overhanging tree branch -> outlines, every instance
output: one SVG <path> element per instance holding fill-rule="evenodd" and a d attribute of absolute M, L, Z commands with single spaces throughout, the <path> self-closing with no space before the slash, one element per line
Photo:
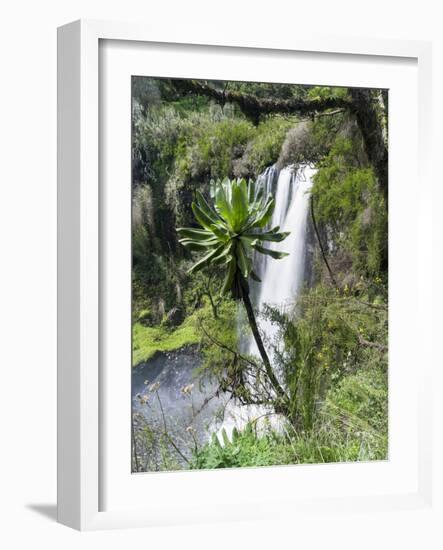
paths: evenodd
<path fill-rule="evenodd" d="M 211 98 L 223 106 L 227 102 L 236 104 L 247 117 L 257 124 L 261 115 L 271 114 L 296 115 L 314 117 L 320 114 L 336 114 L 345 109 L 355 117 L 363 138 L 364 145 L 369 161 L 373 166 L 387 205 L 388 201 L 388 152 L 384 136 L 383 125 L 377 110 L 377 103 L 371 89 L 349 88 L 350 99 L 337 97 L 310 99 L 291 98 L 287 99 L 273 97 L 260 98 L 253 94 L 230 90 L 226 87 L 221 91 L 204 81 L 175 79 L 170 83 L 179 95 L 194 94 Z M 382 93 L 386 111 L 387 109 L 387 93 Z"/>
<path fill-rule="evenodd" d="M 329 109 L 341 109 L 350 107 L 350 101 L 342 98 L 331 98 L 307 100 L 296 98 L 283 99 L 279 98 L 260 98 L 255 95 L 226 89 L 221 91 L 208 84 L 203 81 L 191 80 L 182 80 L 178 79 L 171 82 L 176 91 L 183 95 L 190 94 L 194 94 L 209 97 L 222 105 L 228 102 L 237 104 L 243 113 L 249 118 L 257 123 L 261 115 L 271 114 L 314 115 L 319 112 L 323 112 Z"/>

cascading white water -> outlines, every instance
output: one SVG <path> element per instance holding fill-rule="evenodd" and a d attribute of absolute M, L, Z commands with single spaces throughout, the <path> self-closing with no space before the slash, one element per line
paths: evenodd
<path fill-rule="evenodd" d="M 278 260 L 258 253 L 254 259 L 254 269 L 259 275 L 262 281 L 258 286 L 254 299 L 256 308 L 260 313 L 266 305 L 287 312 L 293 310 L 297 295 L 304 281 L 305 275 L 307 244 L 307 221 L 309 209 L 309 201 L 312 178 L 316 170 L 306 165 L 300 165 L 296 171 L 292 166 L 282 169 L 279 173 L 275 166 L 270 167 L 257 178 L 257 185 L 263 188 L 265 196 L 274 193 L 275 207 L 270 227 L 279 226 L 281 231 L 289 232 L 288 237 L 280 243 L 266 243 L 265 247 L 289 253 L 285 258 Z M 263 406 L 251 405 L 237 406 L 233 401 L 229 401 L 225 409 L 224 420 L 218 431 L 219 437 L 223 429 L 230 436 L 234 427 L 241 429 L 251 420 L 269 415 L 270 410 Z M 266 316 L 258 315 L 258 324 L 265 341 L 271 361 L 273 356 L 268 344 L 279 347 L 276 341 L 277 326 L 269 321 Z M 248 353 L 258 355 L 256 344 L 252 336 L 248 335 L 242 346 Z M 275 415 L 270 418 L 274 428 L 278 429 L 279 419 Z"/>
<path fill-rule="evenodd" d="M 306 256 L 306 232 L 309 207 L 309 192 L 312 185 L 312 178 L 316 170 L 306 165 L 302 165 L 296 171 L 291 167 L 283 168 L 278 177 L 275 193 L 275 207 L 270 227 L 279 226 L 281 231 L 289 232 L 288 238 L 279 243 L 272 243 L 267 247 L 275 250 L 290 253 L 285 258 L 278 260 L 273 259 L 267 256 L 257 255 L 256 262 L 259 262 L 257 270 L 262 280 L 257 298 L 257 309 L 262 311 L 265 305 L 276 308 L 282 312 L 289 311 L 293 308 L 298 292 L 304 281 Z M 275 325 L 265 318 L 260 317 L 259 322 L 260 329 L 268 341 L 272 342 L 277 330 Z M 255 350 L 255 342 L 251 341 L 250 352 Z M 271 192 L 265 184 L 265 192 Z"/>

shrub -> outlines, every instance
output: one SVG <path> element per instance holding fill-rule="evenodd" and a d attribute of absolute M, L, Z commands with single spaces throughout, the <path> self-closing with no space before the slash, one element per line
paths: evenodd
<path fill-rule="evenodd" d="M 295 315 L 283 313 L 270 308 L 266 309 L 265 314 L 269 320 L 277 326 L 278 338 L 284 340 L 284 348 L 274 345 L 274 356 L 289 392 L 291 405 L 290 420 L 295 429 L 308 432 L 314 429 L 327 391 L 345 377 L 359 370 L 387 369 L 387 356 L 385 350 L 387 343 L 387 312 L 382 304 L 375 308 L 365 304 L 370 299 L 361 288 L 363 302 L 347 291 L 342 293 L 333 288 L 318 284 L 315 288 L 307 289 L 298 296 Z"/>
<path fill-rule="evenodd" d="M 265 168 L 275 163 L 279 158 L 281 147 L 289 130 L 293 127 L 296 121 L 295 117 L 287 117 L 275 116 L 264 119 L 257 127 L 253 139 L 249 142 L 240 164 L 239 162 L 236 167 L 237 175 L 241 176 L 246 175 L 254 178 L 264 171 Z"/>

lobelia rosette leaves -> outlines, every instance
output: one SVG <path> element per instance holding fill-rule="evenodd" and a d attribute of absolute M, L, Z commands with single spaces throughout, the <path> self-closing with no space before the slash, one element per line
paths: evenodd
<path fill-rule="evenodd" d="M 226 179 L 210 182 L 210 193 L 214 206 L 210 206 L 200 191 L 196 192 L 192 207 L 195 218 L 201 228 L 178 228 L 179 242 L 193 252 L 203 253 L 202 257 L 190 268 L 189 273 L 194 273 L 210 265 L 226 265 L 226 273 L 222 293 L 232 292 L 233 296 L 237 297 L 235 289 L 238 284 L 238 278 L 260 280 L 254 271 L 252 259 L 254 252 L 270 256 L 275 259 L 281 259 L 288 254 L 262 246 L 267 242 L 282 242 L 290 233 L 280 231 L 279 226 L 269 229 L 264 229 L 270 224 L 275 204 L 273 196 L 264 197 L 262 188 L 256 189 L 255 182 L 242 179 Z"/>

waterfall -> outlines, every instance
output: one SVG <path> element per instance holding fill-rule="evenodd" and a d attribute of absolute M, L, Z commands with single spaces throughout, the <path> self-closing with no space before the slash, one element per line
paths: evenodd
<path fill-rule="evenodd" d="M 293 309 L 297 295 L 305 279 L 307 222 L 309 207 L 309 192 L 312 185 L 312 178 L 316 170 L 306 165 L 302 165 L 296 170 L 290 166 L 283 169 L 279 173 L 274 193 L 275 207 L 270 227 L 279 226 L 281 231 L 290 233 L 286 239 L 279 243 L 271 243 L 267 247 L 290 254 L 279 261 L 258 253 L 255 259 L 257 271 L 262 281 L 258 286 L 255 296 L 256 308 L 262 312 L 265 305 L 276 308 L 282 312 L 289 312 Z M 259 326 L 267 341 L 272 342 L 276 334 L 276 327 L 262 315 L 259 320 Z M 272 171 L 272 179 L 275 179 L 275 172 L 270 170 L 259 177 L 258 183 L 264 186 L 265 193 L 272 192 L 269 175 Z M 252 339 L 249 349 L 251 353 L 255 351 L 255 343 Z"/>
<path fill-rule="evenodd" d="M 287 238 L 280 243 L 266 243 L 266 247 L 289 253 L 285 258 L 278 260 L 258 253 L 254 259 L 254 269 L 261 279 L 261 283 L 255 284 L 251 281 L 251 292 L 257 312 L 261 312 L 266 305 L 288 312 L 293 311 L 297 295 L 305 280 L 307 251 L 307 224 L 309 208 L 309 192 L 312 185 L 312 178 L 316 170 L 307 165 L 301 165 L 296 169 L 290 165 L 279 172 L 275 165 L 270 167 L 257 178 L 257 185 L 262 186 L 266 195 L 273 194 L 275 199 L 275 207 L 269 227 L 279 226 L 281 231 L 290 232 Z M 265 416 L 271 410 L 261 405 L 239 405 L 230 400 L 225 407 L 224 420 L 216 432 L 222 442 L 221 433 L 223 429 L 230 436 L 234 427 L 241 429 L 251 420 Z M 259 313 L 257 320 L 272 363 L 274 358 L 269 346 L 271 342 L 278 348 L 276 341 L 277 327 Z M 248 353 L 258 355 L 255 341 L 249 331 L 244 341 L 240 343 L 241 348 Z M 275 429 L 279 429 L 279 415 L 272 415 L 269 420 Z"/>

